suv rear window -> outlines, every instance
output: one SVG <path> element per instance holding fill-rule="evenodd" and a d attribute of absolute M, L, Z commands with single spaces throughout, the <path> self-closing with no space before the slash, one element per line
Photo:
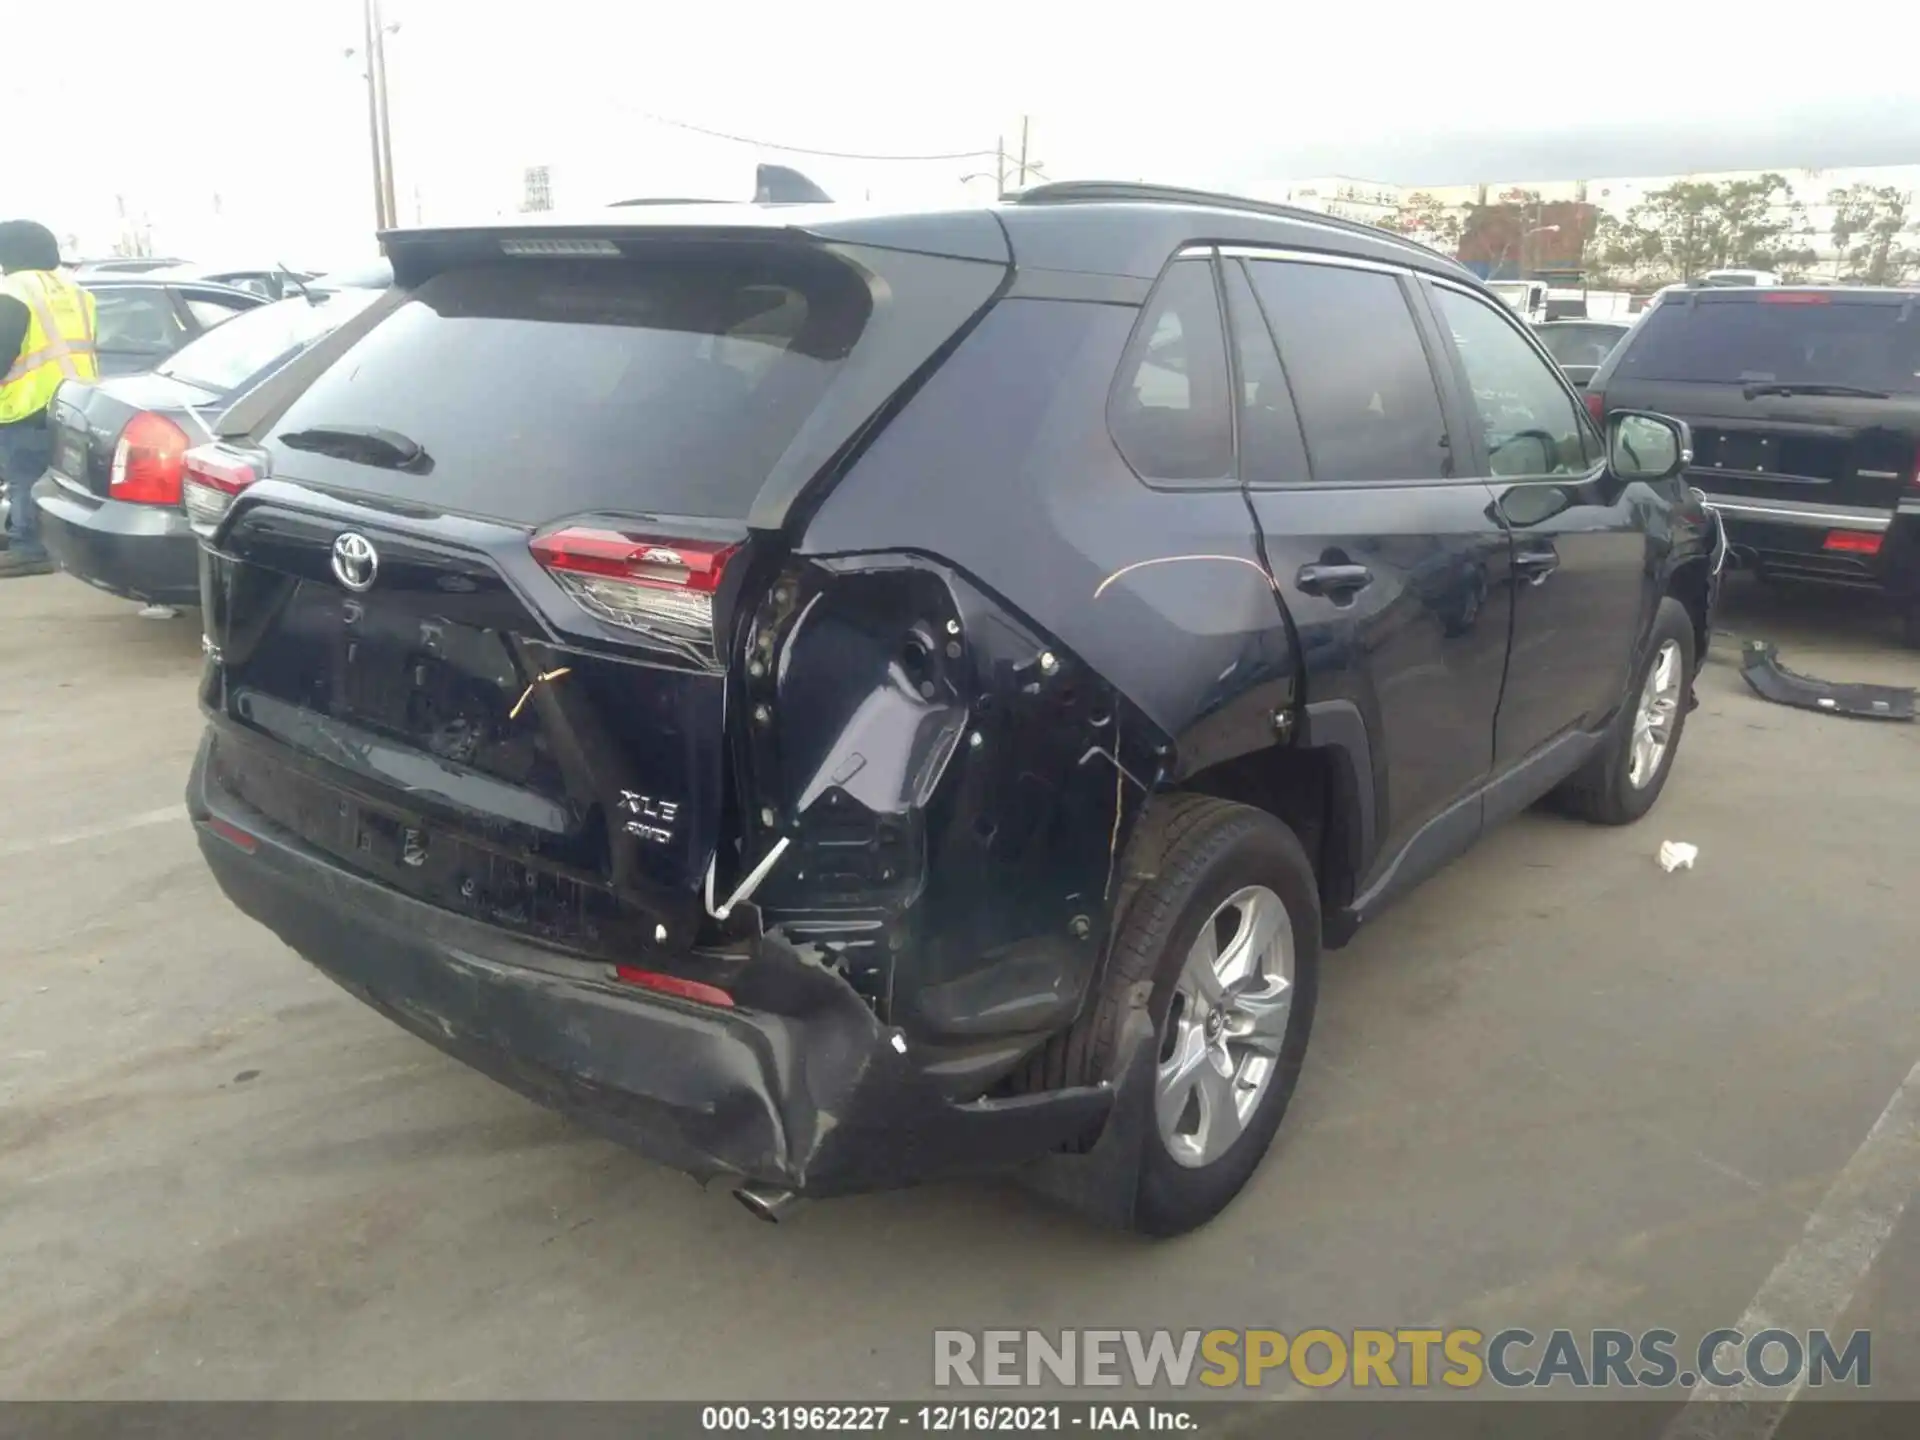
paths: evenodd
<path fill-rule="evenodd" d="M 1920 393 L 1920 318 L 1912 302 L 1824 292 L 1784 291 L 1759 288 L 1665 299 L 1644 317 L 1633 340 L 1622 349 L 1616 372 L 1619 378 L 1736 384 L 1750 382 L 1839 384 L 1898 393 Z"/>
<path fill-rule="evenodd" d="M 450 271 L 430 277 L 311 383 L 274 423 L 274 436 L 347 427 L 391 431 L 419 445 L 427 457 L 402 471 L 274 444 L 276 468 L 313 482 L 400 497 L 527 525 L 598 510 L 741 518 L 863 331 L 870 306 L 867 289 L 844 264 L 813 252 L 776 258 L 500 262 Z"/>

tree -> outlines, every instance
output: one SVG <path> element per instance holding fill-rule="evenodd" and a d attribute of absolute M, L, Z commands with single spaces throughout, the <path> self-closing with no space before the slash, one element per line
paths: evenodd
<path fill-rule="evenodd" d="M 1463 207 L 1448 207 L 1428 192 L 1416 192 L 1406 197 L 1390 214 L 1375 222 L 1380 227 L 1406 236 L 1449 255 L 1454 253 L 1460 241 L 1464 225 Z"/>
<path fill-rule="evenodd" d="M 1804 207 L 1795 199 L 1789 182 L 1780 173 L 1768 172 L 1753 178 L 1720 182 L 1683 180 L 1646 195 L 1621 222 L 1608 217 L 1601 227 L 1599 256 L 1604 267 L 1631 272 L 1651 281 L 1692 280 L 1715 268 L 1748 268 L 1790 271 L 1813 263 L 1814 251 L 1795 241 L 1805 227 Z"/>
<path fill-rule="evenodd" d="M 1871 285 L 1893 285 L 1903 282 L 1920 269 L 1920 224 L 1908 221 L 1913 196 L 1894 187 L 1876 187 L 1860 184 L 1831 192 L 1828 200 L 1835 208 L 1832 237 L 1835 246 L 1843 255 L 1844 277 Z"/>

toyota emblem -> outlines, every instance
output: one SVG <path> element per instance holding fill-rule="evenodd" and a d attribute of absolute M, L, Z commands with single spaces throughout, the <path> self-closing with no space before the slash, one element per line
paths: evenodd
<path fill-rule="evenodd" d="M 345 532 L 338 536 L 332 546 L 331 569 L 344 588 L 357 593 L 366 591 L 372 586 L 378 572 L 379 557 L 372 543 L 364 536 L 355 532 Z"/>

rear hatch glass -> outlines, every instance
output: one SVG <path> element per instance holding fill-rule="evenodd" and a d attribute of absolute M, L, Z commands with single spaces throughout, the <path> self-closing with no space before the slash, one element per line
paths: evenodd
<path fill-rule="evenodd" d="M 275 474 L 528 526 L 598 510 L 744 519 L 774 463 L 789 445 L 860 336 L 870 307 L 866 287 L 842 263 L 804 253 L 782 261 L 505 261 L 435 274 L 312 384 L 277 421 L 270 444 Z M 421 454 L 405 467 L 365 465 L 366 455 L 323 438 L 343 426 L 405 437 Z"/>
<path fill-rule="evenodd" d="M 1602 325 L 1554 324 L 1541 327 L 1536 333 L 1542 344 L 1555 361 L 1564 366 L 1593 367 L 1600 365 L 1626 332 L 1626 327 Z"/>
<path fill-rule="evenodd" d="M 1750 290 L 1743 293 L 1713 293 L 1660 304 L 1643 321 L 1634 343 L 1622 356 L 1616 373 L 1623 379 L 1725 383 L 1839 384 L 1900 394 L 1920 394 L 1920 320 L 1911 301 L 1820 292 Z"/>
<path fill-rule="evenodd" d="M 1850 507 L 1881 512 L 1894 506 L 1920 449 L 1920 309 L 1911 298 L 1891 293 L 1746 287 L 1667 297 L 1648 313 L 1616 354 L 1606 383 L 1607 405 L 1658 409 L 1690 420 L 1695 431 L 1694 477 L 1710 493 L 1839 509 Z"/>

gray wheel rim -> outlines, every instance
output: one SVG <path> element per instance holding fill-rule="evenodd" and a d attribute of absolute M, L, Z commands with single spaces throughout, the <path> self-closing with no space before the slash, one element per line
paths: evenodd
<path fill-rule="evenodd" d="M 1649 671 L 1637 704 L 1630 746 L 1628 780 L 1635 789 L 1645 788 L 1657 775 L 1670 746 L 1683 678 L 1678 641 L 1668 640 L 1662 644 Z"/>
<path fill-rule="evenodd" d="M 1187 1168 L 1201 1168 L 1219 1159 L 1244 1132 L 1270 1086 L 1288 1027 L 1294 984 L 1293 926 L 1285 905 L 1272 889 L 1255 885 L 1236 892 L 1215 909 L 1190 948 L 1176 982 L 1158 1068 L 1155 1096 L 1157 1128 L 1170 1157 Z"/>

